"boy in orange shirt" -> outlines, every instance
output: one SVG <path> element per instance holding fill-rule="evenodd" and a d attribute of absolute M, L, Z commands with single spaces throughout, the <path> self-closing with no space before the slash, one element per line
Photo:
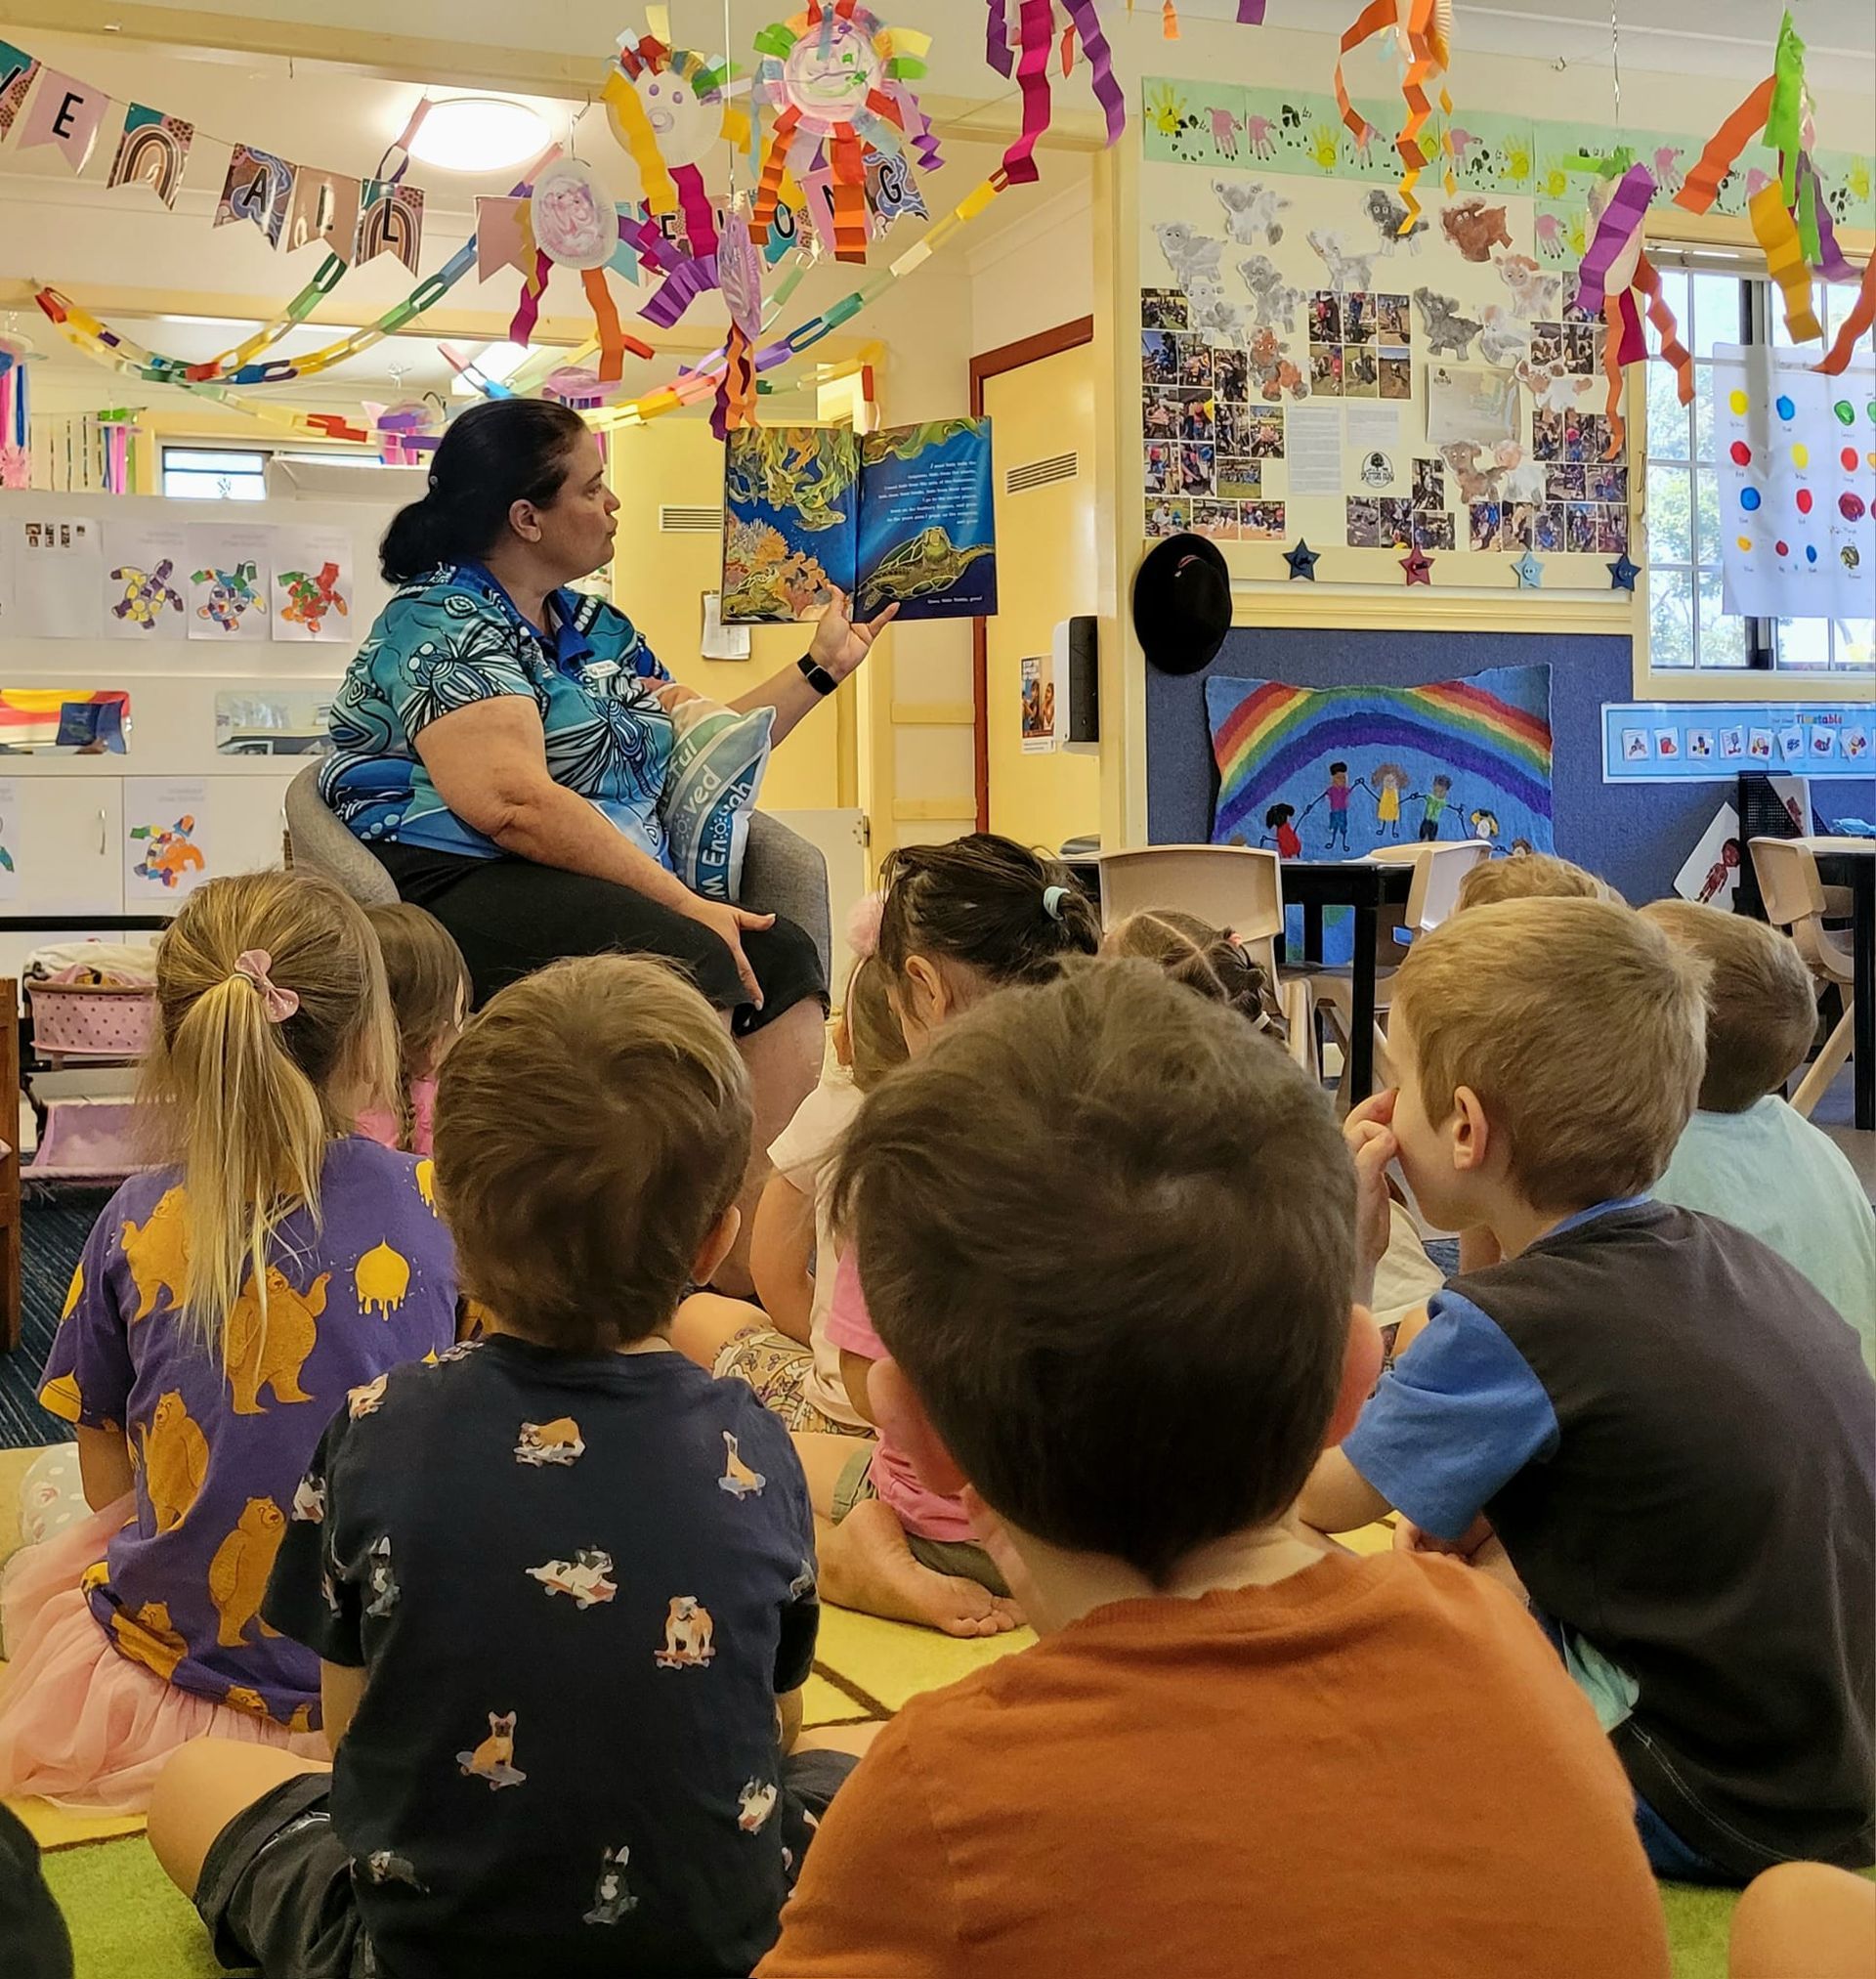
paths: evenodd
<path fill-rule="evenodd" d="M 1246 1048 L 1242 1019 L 1134 962 L 1107 962 L 987 1001 L 869 1098 L 845 1144 L 835 1192 L 888 1357 L 872 1368 L 870 1397 L 934 1490 L 958 1491 L 1044 1641 L 901 1711 L 829 1811 L 761 1979 L 945 1979 L 1010 1974 L 1133 1979 L 1148 1964 L 1185 1979 L 1515 1972 L 1523 1979 L 1665 1979 L 1666 1939 L 1620 1769 L 1544 1638 L 1501 1588 L 1439 1558 L 1345 1555 L 1299 1528 L 1289 1509 L 1318 1451 L 1351 1422 L 1381 1359 L 1370 1315 L 1350 1302 L 1357 1269 L 1355 1174 L 1325 1101 L 1280 1054 Z M 1376 1846 L 1350 1848 L 1351 1819 Z"/>

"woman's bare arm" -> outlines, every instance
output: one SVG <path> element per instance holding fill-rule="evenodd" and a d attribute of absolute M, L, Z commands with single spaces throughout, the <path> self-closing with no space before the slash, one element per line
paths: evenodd
<path fill-rule="evenodd" d="M 460 820 L 519 859 L 617 883 L 711 928 L 729 950 L 751 1000 L 760 1004 L 759 985 L 740 942 L 743 929 L 770 926 L 773 916 L 752 915 L 729 903 L 703 900 L 629 839 L 587 800 L 555 782 L 546 765 L 544 732 L 533 700 L 510 694 L 487 700 L 437 718 L 415 738 L 416 751 L 444 801 Z"/>

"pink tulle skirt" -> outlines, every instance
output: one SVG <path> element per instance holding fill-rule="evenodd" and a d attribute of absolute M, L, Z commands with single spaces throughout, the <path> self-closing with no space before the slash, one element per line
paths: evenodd
<path fill-rule="evenodd" d="M 204 1735 L 274 1746 L 311 1759 L 330 1757 L 323 1734 L 293 1734 L 272 1722 L 182 1690 L 117 1654 L 92 1613 L 78 1583 L 135 1509 L 128 1495 L 117 1504 L 14 1557 L 0 1585 L 0 1618 L 9 1661 L 0 1672 L 0 1797 L 35 1793 L 65 1807 L 90 1812 L 144 1812 L 162 1763 L 182 1744 Z"/>

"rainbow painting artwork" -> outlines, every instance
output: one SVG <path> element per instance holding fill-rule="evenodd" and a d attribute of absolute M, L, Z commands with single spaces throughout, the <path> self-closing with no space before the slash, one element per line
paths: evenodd
<path fill-rule="evenodd" d="M 1469 677 L 1413 687 L 1306 688 L 1265 679 L 1213 677 L 1206 682 L 1207 713 L 1219 779 L 1212 841 L 1274 847 L 1285 859 L 1352 859 L 1389 843 L 1483 838 L 1501 855 L 1522 848 L 1552 851 L 1552 732 L 1549 709 L 1550 667 L 1541 666 L 1490 669 Z"/>

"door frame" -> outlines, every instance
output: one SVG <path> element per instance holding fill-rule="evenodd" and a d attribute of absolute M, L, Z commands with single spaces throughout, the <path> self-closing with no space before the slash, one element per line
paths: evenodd
<path fill-rule="evenodd" d="M 1094 320 L 1091 314 L 972 357 L 969 361 L 969 408 L 972 418 L 984 417 L 985 381 L 1094 341 Z M 980 615 L 972 619 L 972 694 L 974 724 L 974 773 L 977 831 L 989 832 L 990 822 L 987 620 Z"/>

